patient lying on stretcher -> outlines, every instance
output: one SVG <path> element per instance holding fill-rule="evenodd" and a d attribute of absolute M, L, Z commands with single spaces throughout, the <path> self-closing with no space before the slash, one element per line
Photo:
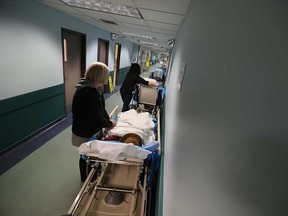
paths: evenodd
<path fill-rule="evenodd" d="M 155 124 L 152 117 L 151 116 L 148 112 L 137 113 L 137 111 L 133 109 L 132 109 L 125 112 L 121 112 L 119 115 L 116 125 L 112 130 L 109 130 L 106 136 L 115 136 L 122 137 L 128 134 L 132 133 L 137 135 L 141 138 L 142 142 L 142 145 L 146 145 L 147 143 L 155 141 Z"/>
<path fill-rule="evenodd" d="M 120 142 L 127 143 L 131 143 L 137 146 L 142 146 L 142 140 L 140 136 L 136 134 L 132 133 L 127 133 L 129 134 L 126 134 L 122 137 L 120 138 Z"/>
<path fill-rule="evenodd" d="M 94 140 L 81 144 L 78 149 L 80 154 L 84 154 L 91 153 L 97 154 L 97 157 L 108 160 L 123 160 L 130 157 L 131 158 L 145 159 L 151 152 L 159 146 L 159 142 L 155 142 L 155 133 L 154 135 L 155 124 L 152 119 L 152 118 L 148 112 L 141 113 L 137 113 L 134 109 L 128 111 L 120 113 L 116 126 L 106 134 L 103 136 L 102 140 Z M 111 141 L 111 137 L 115 139 Z"/>

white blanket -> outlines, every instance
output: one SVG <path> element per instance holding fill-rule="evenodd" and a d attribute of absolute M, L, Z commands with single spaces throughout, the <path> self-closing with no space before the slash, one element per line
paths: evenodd
<path fill-rule="evenodd" d="M 131 158 L 144 159 L 148 156 L 147 155 L 151 153 L 151 151 L 146 150 L 136 146 L 134 144 L 108 141 L 93 140 L 95 141 L 91 141 L 83 143 L 82 143 L 78 149 L 80 154 L 83 154 L 92 153 L 96 154 L 99 158 L 107 160 L 123 160 L 127 158 Z"/>
<path fill-rule="evenodd" d="M 108 132 L 109 135 L 116 135 L 121 137 L 128 133 L 133 133 L 137 134 L 142 138 L 143 144 L 144 145 L 148 143 L 148 142 L 152 142 L 155 141 L 155 137 L 154 132 L 153 130 L 155 125 L 149 112 L 137 113 L 137 111 L 133 109 L 132 109 L 125 112 L 120 112 L 119 117 L 116 125 L 113 129 Z"/>

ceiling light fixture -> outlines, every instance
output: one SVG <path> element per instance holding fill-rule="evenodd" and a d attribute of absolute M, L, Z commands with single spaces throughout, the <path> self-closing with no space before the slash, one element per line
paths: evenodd
<path fill-rule="evenodd" d="M 147 42 L 140 42 L 140 43 L 149 45 L 154 46 L 160 46 L 158 44 Z"/>
<path fill-rule="evenodd" d="M 138 37 L 147 39 L 151 39 L 152 40 L 156 38 L 154 38 L 149 36 L 141 35 L 130 33 L 124 33 L 122 34 L 134 37 Z"/>
<path fill-rule="evenodd" d="M 107 2 L 103 0 L 59 0 L 73 7 L 77 7 L 82 8 L 93 10 L 110 13 L 126 16 L 139 18 L 143 19 L 139 12 L 137 8 L 132 6 L 119 4 L 114 3 L 110 2 Z"/>

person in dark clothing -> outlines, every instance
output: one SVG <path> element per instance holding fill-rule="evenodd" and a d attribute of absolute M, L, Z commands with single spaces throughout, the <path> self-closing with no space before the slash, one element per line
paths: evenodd
<path fill-rule="evenodd" d="M 102 89 L 101 88 L 102 85 L 107 83 L 109 74 L 109 68 L 104 64 L 100 62 L 95 62 L 88 68 L 85 74 L 85 77 L 80 79 L 79 83 L 76 86 L 76 91 L 73 98 L 72 107 L 72 116 L 73 120 L 72 125 L 72 144 L 77 147 L 86 141 L 103 128 L 109 129 L 113 128 L 116 124 L 115 120 L 109 118 L 109 116 L 105 108 L 105 102 Z M 86 162 L 80 155 L 79 165 L 80 171 L 81 181 L 84 182 L 86 178 Z"/>
<path fill-rule="evenodd" d="M 136 84 L 142 84 L 147 85 L 158 86 L 160 85 L 156 82 L 151 81 L 147 81 L 141 77 L 140 76 L 141 71 L 140 66 L 140 65 L 136 63 L 132 63 L 130 68 L 128 72 L 120 89 L 120 92 L 123 103 L 122 112 L 124 112 L 128 110 L 129 109 L 129 105 L 132 98 L 132 93 Z"/>

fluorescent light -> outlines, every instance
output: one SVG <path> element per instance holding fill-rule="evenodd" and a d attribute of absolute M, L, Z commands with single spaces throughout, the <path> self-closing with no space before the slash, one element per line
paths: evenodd
<path fill-rule="evenodd" d="M 130 33 L 122 33 L 125 35 L 137 37 L 148 39 L 156 39 L 154 38 L 149 36 L 141 35 Z"/>
<path fill-rule="evenodd" d="M 59 0 L 71 6 L 76 7 L 94 10 L 104 12 L 110 13 L 127 16 L 132 17 L 141 18 L 142 20 L 142 17 L 136 7 L 108 2 L 101 0 Z"/>
<path fill-rule="evenodd" d="M 140 43 L 154 46 L 160 46 L 158 44 L 147 42 L 140 42 Z"/>

